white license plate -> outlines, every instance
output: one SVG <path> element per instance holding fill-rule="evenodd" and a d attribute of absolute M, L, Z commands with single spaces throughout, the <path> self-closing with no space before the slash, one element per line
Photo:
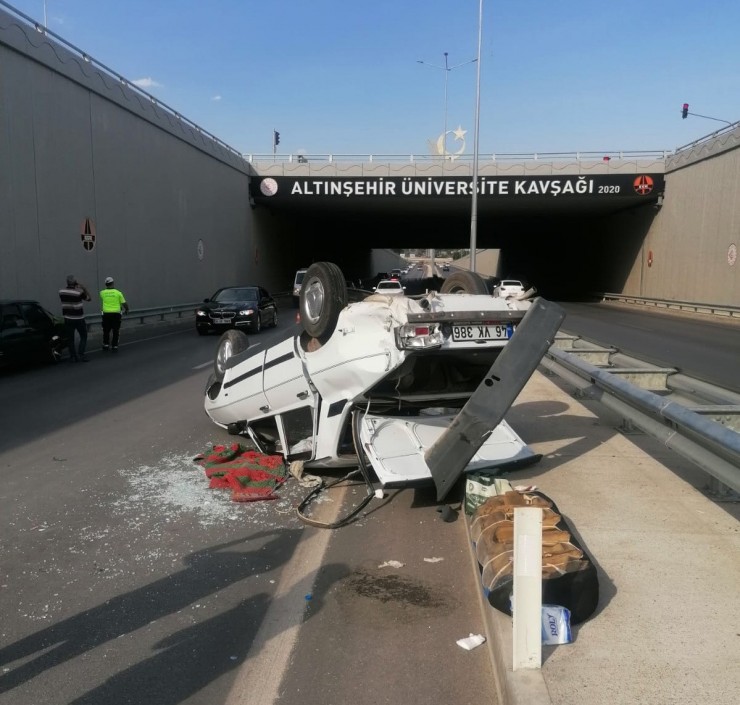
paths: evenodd
<path fill-rule="evenodd" d="M 515 328 L 514 324 L 509 323 L 502 324 L 492 324 L 452 325 L 452 342 L 482 341 L 493 340 L 506 340 L 512 337 Z"/>
<path fill-rule="evenodd" d="M 212 321 L 215 324 L 225 324 L 229 323 L 228 319 L 220 318 L 213 318 Z"/>

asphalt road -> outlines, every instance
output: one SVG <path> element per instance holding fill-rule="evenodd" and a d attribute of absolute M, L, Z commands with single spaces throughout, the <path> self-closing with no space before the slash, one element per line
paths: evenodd
<path fill-rule="evenodd" d="M 644 310 L 612 304 L 567 303 L 562 303 L 567 315 L 561 329 L 617 348 L 623 353 L 643 358 L 659 365 L 674 367 L 685 374 L 740 393 L 740 321 L 720 320 L 715 317 L 699 314 L 657 312 L 653 309 Z"/>
<path fill-rule="evenodd" d="M 153 340 L 134 340 L 135 332 L 124 330 L 119 354 L 101 353 L 91 341 L 89 362 L 0 372 L 0 471 L 3 477 L 0 492 L 0 704 L 17 705 L 197 705 L 249 705 L 330 703 L 495 703 L 487 649 L 464 651 L 455 641 L 483 629 L 462 521 L 442 522 L 432 494 L 412 490 L 394 491 L 367 506 L 360 521 L 335 532 L 308 526 L 296 516 L 295 507 L 309 491 L 290 479 L 280 490 L 280 500 L 234 504 L 224 491 L 208 489 L 205 474 L 192 458 L 215 443 L 233 440 L 209 421 L 202 408 L 202 395 L 218 337 L 200 338 L 190 324 L 156 329 Z M 315 516 L 343 516 L 365 493 L 364 486 L 342 485 L 317 503 Z M 280 326 L 250 339 L 264 346 L 289 333 L 290 323 L 285 315 Z"/>
<path fill-rule="evenodd" d="M 294 508 L 309 490 L 289 480 L 276 501 L 236 504 L 222 491 L 211 490 L 193 457 L 214 443 L 233 440 L 210 422 L 202 410 L 202 395 L 218 337 L 201 338 L 187 325 L 124 332 L 117 356 L 96 351 L 93 337 L 89 362 L 0 372 L 0 473 L 0 611 L 0 705 L 127 705 L 268 705 L 278 700 L 286 705 L 397 703 L 495 703 L 487 650 L 463 651 L 455 640 L 483 630 L 462 521 L 442 522 L 432 493 L 421 490 L 394 491 L 370 503 L 357 523 L 331 532 L 301 523 Z M 673 364 L 685 354 L 729 378 L 737 359 L 738 327 L 646 313 L 627 314 L 615 308 L 567 304 L 566 328 L 630 349 L 646 338 Z M 363 485 L 343 485 L 321 499 L 314 511 L 327 518 L 343 515 L 365 495 Z M 291 331 L 287 313 L 279 327 L 252 337 L 252 344 L 268 345 Z"/>

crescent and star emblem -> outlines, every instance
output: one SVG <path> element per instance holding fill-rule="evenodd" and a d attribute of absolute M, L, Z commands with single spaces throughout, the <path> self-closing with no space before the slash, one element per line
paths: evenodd
<path fill-rule="evenodd" d="M 456 130 L 449 130 L 445 133 L 440 134 L 436 141 L 428 141 L 430 151 L 434 154 L 447 157 L 452 160 L 456 159 L 457 157 L 465 152 L 465 136 L 468 130 L 463 130 L 460 125 Z M 447 151 L 447 139 L 450 134 L 454 135 L 454 142 L 461 142 L 460 148 L 455 152 L 451 152 Z"/>

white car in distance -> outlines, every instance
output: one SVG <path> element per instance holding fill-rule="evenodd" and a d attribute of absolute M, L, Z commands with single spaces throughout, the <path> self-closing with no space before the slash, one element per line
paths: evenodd
<path fill-rule="evenodd" d="M 374 293 L 388 295 L 404 295 L 405 288 L 398 279 L 389 279 L 387 280 L 382 280 L 378 282 L 377 286 L 373 287 Z"/>
<path fill-rule="evenodd" d="M 498 285 L 493 289 L 492 296 L 500 298 L 518 297 L 526 292 L 521 281 L 517 280 L 504 279 L 500 281 Z"/>

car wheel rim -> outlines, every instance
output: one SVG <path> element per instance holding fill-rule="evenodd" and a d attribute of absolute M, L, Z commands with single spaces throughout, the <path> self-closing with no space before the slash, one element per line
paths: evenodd
<path fill-rule="evenodd" d="M 225 374 L 226 364 L 233 353 L 233 347 L 231 341 L 227 339 L 222 342 L 217 352 L 216 361 L 216 366 L 220 374 Z"/>
<path fill-rule="evenodd" d="M 314 279 L 308 283 L 304 292 L 304 312 L 308 320 L 313 323 L 318 322 L 324 305 L 325 294 L 323 285 L 320 280 Z"/>

